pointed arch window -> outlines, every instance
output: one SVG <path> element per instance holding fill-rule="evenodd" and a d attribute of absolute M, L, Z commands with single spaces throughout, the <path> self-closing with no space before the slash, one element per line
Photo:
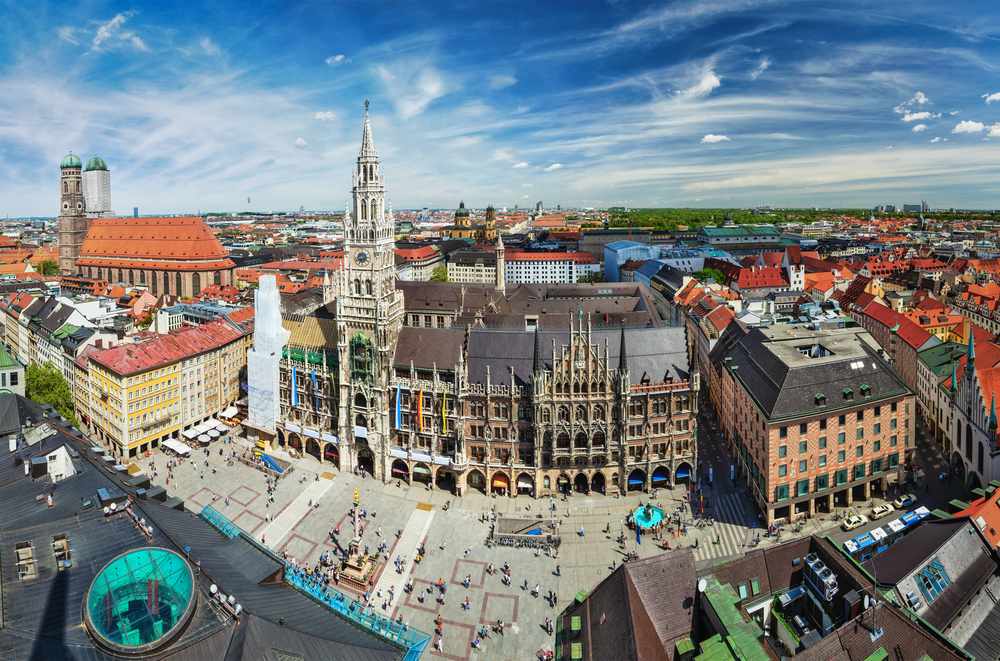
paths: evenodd
<path fill-rule="evenodd" d="M 373 294 L 373 290 L 372 281 L 370 280 L 366 280 L 365 282 L 366 292 L 369 296 Z"/>
<path fill-rule="evenodd" d="M 367 206 L 366 201 L 362 199 L 360 205 L 360 220 L 367 220 Z"/>
<path fill-rule="evenodd" d="M 377 207 L 377 202 L 374 198 L 371 200 L 370 215 L 371 220 L 377 220 L 378 216 Z"/>

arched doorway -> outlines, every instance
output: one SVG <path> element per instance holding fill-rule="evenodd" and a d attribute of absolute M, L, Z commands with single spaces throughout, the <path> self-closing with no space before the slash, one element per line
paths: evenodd
<path fill-rule="evenodd" d="M 410 479 L 409 469 L 405 461 L 401 459 L 396 459 L 392 462 L 391 469 L 391 477 L 394 479 L 400 479 L 409 483 Z"/>
<path fill-rule="evenodd" d="M 675 484 L 688 484 L 692 478 L 692 469 L 690 464 L 686 462 L 682 462 L 677 468 L 675 474 Z"/>
<path fill-rule="evenodd" d="M 570 492 L 572 483 L 569 475 L 565 473 L 561 473 L 557 479 L 557 492 L 567 494 Z"/>
<path fill-rule="evenodd" d="M 289 448 L 301 453 L 302 449 L 302 443 L 301 439 L 298 435 L 294 433 L 290 433 L 288 439 L 288 446 Z"/>
<path fill-rule="evenodd" d="M 534 481 L 528 473 L 522 472 L 517 477 L 517 493 L 520 495 L 534 496 Z"/>
<path fill-rule="evenodd" d="M 374 456 L 371 450 L 367 447 L 359 450 L 357 455 L 358 467 L 365 473 L 369 475 L 374 475 Z"/>
<path fill-rule="evenodd" d="M 575 436 L 574 443 L 574 449 L 583 450 L 587 449 L 588 440 L 586 434 L 581 432 Z"/>
<path fill-rule="evenodd" d="M 455 492 L 456 482 L 455 477 L 453 472 L 449 470 L 439 468 L 436 474 L 435 480 L 437 488 L 453 493 Z"/>
<path fill-rule="evenodd" d="M 659 466 L 652 472 L 651 483 L 653 487 L 664 487 L 668 486 L 669 480 L 669 470 L 663 466 Z"/>
<path fill-rule="evenodd" d="M 591 479 L 591 490 L 601 494 L 606 494 L 606 482 L 604 474 L 600 472 L 595 472 Z"/>
<path fill-rule="evenodd" d="M 964 484 L 966 477 L 965 463 L 958 449 L 951 454 L 951 473 Z"/>
<path fill-rule="evenodd" d="M 642 491 L 645 487 L 646 479 L 646 475 L 644 471 L 640 469 L 635 469 L 629 474 L 627 484 L 627 491 Z"/>
<path fill-rule="evenodd" d="M 318 460 L 316 461 L 321 461 L 321 450 L 318 441 L 312 438 L 308 438 L 306 444 L 306 452 Z"/>
<path fill-rule="evenodd" d="M 276 437 L 279 447 L 285 447 L 286 443 L 286 436 L 284 431 L 280 429 L 276 429 Z"/>
<path fill-rule="evenodd" d="M 323 457 L 325 461 L 333 464 L 338 467 L 340 462 L 339 449 L 333 442 L 327 443 L 323 449 Z"/>
<path fill-rule="evenodd" d="M 509 478 L 505 473 L 497 471 L 499 472 L 494 473 L 491 483 L 491 492 L 501 495 L 506 495 L 509 493 L 510 483 Z"/>
<path fill-rule="evenodd" d="M 588 493 L 589 489 L 589 481 L 585 473 L 578 473 L 574 479 L 574 490 L 579 493 Z"/>
<path fill-rule="evenodd" d="M 421 462 L 414 465 L 413 470 L 413 481 L 428 485 L 432 479 L 432 473 L 430 467 L 426 464 Z"/>
<path fill-rule="evenodd" d="M 485 477 L 481 471 L 474 469 L 467 475 L 467 483 L 469 487 L 480 491 L 485 494 L 486 492 L 486 482 Z"/>

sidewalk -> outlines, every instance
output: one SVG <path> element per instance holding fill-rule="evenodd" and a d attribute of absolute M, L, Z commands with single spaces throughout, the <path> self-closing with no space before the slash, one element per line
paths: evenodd
<path fill-rule="evenodd" d="M 309 483 L 301 493 L 261 531 L 261 536 L 271 548 L 280 548 L 280 543 L 291 531 L 312 509 L 312 504 L 318 503 L 320 499 L 333 485 L 333 480 L 321 479 Z"/>
<path fill-rule="evenodd" d="M 385 596 L 391 588 L 393 592 L 393 598 L 389 602 L 386 612 L 391 614 L 403 596 L 403 586 L 412 573 L 414 566 L 414 558 L 418 547 L 427 534 L 435 514 L 434 509 L 425 509 L 417 507 L 411 514 L 395 546 L 395 554 L 406 558 L 402 573 L 397 573 L 393 563 L 394 557 L 386 558 L 386 565 L 375 587 L 374 592 L 382 591 Z"/>

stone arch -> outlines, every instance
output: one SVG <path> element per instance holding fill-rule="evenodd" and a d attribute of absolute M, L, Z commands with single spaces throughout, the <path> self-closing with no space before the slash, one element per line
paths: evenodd
<path fill-rule="evenodd" d="M 413 482 L 419 482 L 423 484 L 428 484 L 432 482 L 433 476 L 430 466 L 423 462 L 418 462 L 413 466 L 412 475 Z"/>
<path fill-rule="evenodd" d="M 175 273 L 176 296 L 183 296 L 183 289 L 182 274 L 179 271 Z"/>
<path fill-rule="evenodd" d="M 670 479 L 670 470 L 665 466 L 659 466 L 654 469 L 651 478 L 651 483 L 653 487 L 661 487 L 668 486 Z"/>
<path fill-rule="evenodd" d="M 366 396 L 361 392 L 355 394 L 354 403 L 355 407 L 362 408 L 367 408 L 368 405 Z"/>
<path fill-rule="evenodd" d="M 323 457 L 325 461 L 333 464 L 339 468 L 340 460 L 339 448 L 334 442 L 329 442 L 324 445 L 323 450 Z"/>
<path fill-rule="evenodd" d="M 590 488 L 590 483 L 586 473 L 580 472 L 574 478 L 574 491 L 581 493 L 588 493 Z"/>
<path fill-rule="evenodd" d="M 629 474 L 627 484 L 627 491 L 640 491 L 645 489 L 646 483 L 646 472 L 639 468 L 632 470 Z"/>
<path fill-rule="evenodd" d="M 526 472 L 522 472 L 517 475 L 516 487 L 518 495 L 524 495 L 533 496 L 535 491 L 534 482 L 530 474 Z"/>
<path fill-rule="evenodd" d="M 298 434 L 293 432 L 294 433 L 289 433 L 287 441 L 288 443 L 288 447 L 297 451 L 301 452 L 303 448 L 301 438 Z"/>
<path fill-rule="evenodd" d="M 466 480 L 469 487 L 477 490 L 483 493 L 486 493 L 486 479 L 484 474 L 478 469 L 474 469 L 469 472 Z"/>
<path fill-rule="evenodd" d="M 603 405 L 596 405 L 593 410 L 593 419 L 601 421 L 605 420 L 605 411 Z"/>
<path fill-rule="evenodd" d="M 359 427 L 363 427 L 367 429 L 367 425 L 368 426 L 366 417 L 360 413 L 355 416 L 355 426 Z"/>
<path fill-rule="evenodd" d="M 606 448 L 606 434 L 602 431 L 598 431 L 593 434 L 592 439 L 592 446 L 595 448 Z"/>
<path fill-rule="evenodd" d="M 557 438 L 557 449 L 570 449 L 570 438 L 568 432 L 561 432 Z"/>
<path fill-rule="evenodd" d="M 588 446 L 588 442 L 587 435 L 583 432 L 578 432 L 574 439 L 574 449 L 586 449 Z"/>
<path fill-rule="evenodd" d="M 366 473 L 370 475 L 374 475 L 374 470 L 375 464 L 373 451 L 366 447 L 362 447 L 358 452 L 357 457 L 358 467 Z"/>
<path fill-rule="evenodd" d="M 373 198 L 370 205 L 370 218 L 373 220 L 378 220 L 377 200 Z"/>
<path fill-rule="evenodd" d="M 287 442 L 285 431 L 280 428 L 276 430 L 276 436 L 277 442 L 280 447 L 284 447 Z"/>
<path fill-rule="evenodd" d="M 563 472 L 564 473 L 560 473 L 557 479 L 557 490 L 561 493 L 569 493 L 571 487 L 572 481 L 568 474 Z"/>
<path fill-rule="evenodd" d="M 200 272 L 195 271 L 192 275 L 192 293 L 196 296 L 200 293 L 202 288 L 201 283 L 201 276 Z"/>
<path fill-rule="evenodd" d="M 674 484 L 685 484 L 690 482 L 693 477 L 693 470 L 691 464 L 685 461 L 680 463 L 677 467 L 675 472 L 674 479 Z"/>
<path fill-rule="evenodd" d="M 322 461 L 322 457 L 321 450 L 319 443 L 316 439 L 312 438 L 308 438 L 306 442 L 305 451 L 319 461 Z"/>
<path fill-rule="evenodd" d="M 601 471 L 596 471 L 591 478 L 591 490 L 598 493 L 605 494 L 606 492 L 606 479 L 604 475 Z"/>
<path fill-rule="evenodd" d="M 509 493 L 510 487 L 510 477 L 503 471 L 495 471 L 492 476 L 490 487 L 491 492 L 505 495 Z"/>
<path fill-rule="evenodd" d="M 408 483 L 410 482 L 410 475 L 409 468 L 404 460 L 396 458 L 391 465 L 391 477 L 394 479 L 401 479 Z"/>
<path fill-rule="evenodd" d="M 437 487 L 443 490 L 455 493 L 456 485 L 456 481 L 454 473 L 450 470 L 440 468 L 436 471 L 435 478 L 435 483 Z"/>
<path fill-rule="evenodd" d="M 559 407 L 558 412 L 558 419 L 561 421 L 569 421 L 569 408 L 564 405 Z"/>
<path fill-rule="evenodd" d="M 577 421 L 581 421 L 585 422 L 587 418 L 587 414 L 586 409 L 583 405 L 577 405 L 575 411 Z"/>

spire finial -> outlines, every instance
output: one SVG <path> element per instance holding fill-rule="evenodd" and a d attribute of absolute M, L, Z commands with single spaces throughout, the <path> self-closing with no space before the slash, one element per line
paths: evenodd
<path fill-rule="evenodd" d="M 360 153 L 360 157 L 377 157 L 372 137 L 369 115 L 369 100 L 365 98 L 364 105 L 363 128 L 363 135 Z"/>
<path fill-rule="evenodd" d="M 971 331 L 971 327 L 969 333 L 967 353 L 968 362 L 970 363 L 974 362 L 975 358 L 974 335 Z"/>
<path fill-rule="evenodd" d="M 625 329 L 624 324 L 621 326 L 620 337 L 619 371 L 624 372 L 627 370 L 627 359 L 626 350 Z"/>

